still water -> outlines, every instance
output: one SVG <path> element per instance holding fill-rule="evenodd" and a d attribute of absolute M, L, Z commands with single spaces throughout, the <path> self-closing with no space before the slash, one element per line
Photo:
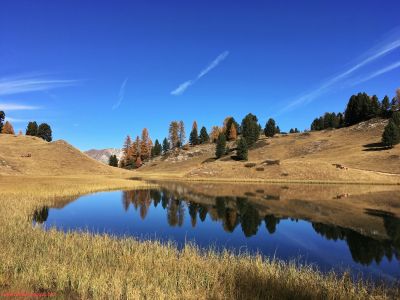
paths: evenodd
<path fill-rule="evenodd" d="M 190 241 L 203 248 L 214 247 L 218 250 L 229 249 L 238 253 L 243 252 L 259 253 L 285 260 L 295 260 L 300 263 L 311 263 L 326 272 L 333 269 L 338 272 L 349 270 L 355 276 L 393 281 L 400 279 L 400 220 L 396 214 L 400 209 L 399 193 L 388 188 L 371 187 L 367 190 L 355 187 L 250 186 L 224 185 L 188 185 L 166 184 L 156 189 L 146 190 L 104 192 L 83 196 L 77 199 L 65 199 L 58 201 L 55 207 L 44 207 L 36 211 L 33 216 L 34 223 L 43 226 L 47 229 L 53 227 L 64 231 L 79 230 L 87 230 L 96 233 L 107 233 L 119 236 L 132 236 L 142 239 L 157 239 L 163 241 L 174 241 L 179 248 Z"/>

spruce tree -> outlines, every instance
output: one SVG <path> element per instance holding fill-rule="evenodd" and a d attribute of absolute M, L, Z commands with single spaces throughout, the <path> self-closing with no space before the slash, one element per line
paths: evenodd
<path fill-rule="evenodd" d="M 168 138 L 164 138 L 163 142 L 162 149 L 164 153 L 164 154 L 170 150 L 170 144 L 168 140 L 166 139 Z"/>
<path fill-rule="evenodd" d="M 209 137 L 208 132 L 207 134 L 207 129 L 203 126 L 200 131 L 199 141 L 201 144 L 208 143 L 210 138 Z"/>
<path fill-rule="evenodd" d="M 199 143 L 198 129 L 196 121 L 194 121 L 190 135 L 189 139 L 189 143 L 193 146 L 198 145 Z"/>
<path fill-rule="evenodd" d="M 226 139 L 225 134 L 221 133 L 218 137 L 216 147 L 216 151 L 215 153 L 217 158 L 219 158 L 226 154 Z"/>
<path fill-rule="evenodd" d="M 35 121 L 33 122 L 29 122 L 26 129 L 26 135 L 33 136 L 37 136 L 38 130 L 38 126 L 36 122 Z"/>
<path fill-rule="evenodd" d="M 155 143 L 152 149 L 152 157 L 155 157 L 161 155 L 162 151 L 162 147 L 157 138 L 155 141 Z"/>
<path fill-rule="evenodd" d="M 385 118 L 389 117 L 390 111 L 389 113 L 390 107 L 389 97 L 386 95 L 382 101 L 381 108 L 381 116 Z"/>
<path fill-rule="evenodd" d="M 0 133 L 2 132 L 3 124 L 3 123 L 5 119 L 5 115 L 4 111 L 0 111 Z"/>
<path fill-rule="evenodd" d="M 400 111 L 397 111 L 393 113 L 391 118 L 396 125 L 400 127 Z"/>
<path fill-rule="evenodd" d="M 265 136 L 269 137 L 273 137 L 277 132 L 276 132 L 277 130 L 275 121 L 271 118 L 270 118 L 266 124 L 264 130 L 264 132 Z"/>
<path fill-rule="evenodd" d="M 241 160 L 247 160 L 248 158 L 248 149 L 246 141 L 244 138 L 240 138 L 237 144 L 237 158 Z"/>
<path fill-rule="evenodd" d="M 109 158 L 109 165 L 113 167 L 118 167 L 118 157 L 117 159 L 116 155 L 111 155 Z"/>
<path fill-rule="evenodd" d="M 52 131 L 50 126 L 46 123 L 43 123 L 39 125 L 37 133 L 37 136 L 48 142 L 51 142 L 52 140 Z"/>
<path fill-rule="evenodd" d="M 391 119 L 388 124 L 385 128 L 382 137 L 382 143 L 386 146 L 391 148 L 395 145 L 399 144 L 400 142 L 400 131 L 399 127 L 395 124 L 393 120 Z"/>
<path fill-rule="evenodd" d="M 259 139 L 260 131 L 258 120 L 256 116 L 250 113 L 242 120 L 242 122 L 241 129 L 243 138 L 245 138 L 247 145 L 250 147 Z"/>

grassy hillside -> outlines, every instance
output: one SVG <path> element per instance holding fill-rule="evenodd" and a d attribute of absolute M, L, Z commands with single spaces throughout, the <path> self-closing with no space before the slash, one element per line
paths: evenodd
<path fill-rule="evenodd" d="M 64 141 L 60 140 L 54 142 L 48 143 L 39 138 L 30 136 L 17 136 L 4 134 L 0 134 L 0 175 L 66 175 L 89 174 L 118 175 L 127 173 L 126 171 L 108 166 L 96 161 Z"/>
<path fill-rule="evenodd" d="M 182 150 L 172 152 L 165 157 L 155 159 L 136 172 L 145 177 L 179 177 L 196 180 L 211 178 L 233 180 L 271 180 L 294 181 L 329 181 L 395 183 L 400 182 L 400 147 L 398 146 L 393 149 L 387 149 L 380 147 L 381 136 L 387 121 L 378 119 L 364 122 L 354 126 L 341 129 L 283 135 L 278 135 L 272 138 L 267 138 L 263 136 L 249 152 L 249 162 L 238 162 L 233 159 L 234 151 L 221 159 L 215 160 L 215 145 L 211 144 L 194 147 L 186 151 Z M 229 148 L 234 149 L 235 144 L 231 143 Z M 336 164 L 345 167 L 340 169 Z"/>

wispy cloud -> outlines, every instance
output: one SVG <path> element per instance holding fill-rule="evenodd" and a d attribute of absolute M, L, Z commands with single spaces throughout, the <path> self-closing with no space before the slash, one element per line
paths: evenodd
<path fill-rule="evenodd" d="M 295 100 L 286 105 L 278 114 L 282 113 L 293 108 L 294 107 L 302 104 L 306 104 L 313 101 L 325 93 L 329 91 L 337 84 L 341 82 L 345 79 L 350 77 L 354 73 L 366 65 L 373 62 L 378 59 L 392 52 L 400 47 L 400 43 L 399 32 L 396 33 L 396 38 L 386 43 L 382 46 L 372 49 L 363 55 L 360 62 L 354 65 L 343 72 L 327 80 L 321 84 L 321 86 L 312 91 L 300 96 Z M 357 84 L 366 81 L 399 67 L 397 63 L 378 71 L 358 81 L 353 81 L 353 84 Z"/>
<path fill-rule="evenodd" d="M 75 85 L 80 82 L 77 80 L 53 79 L 47 78 L 42 74 L 34 74 L 32 75 L 24 75 L 0 79 L 0 96 L 18 94 L 30 92 L 43 91 L 62 87 Z"/>
<path fill-rule="evenodd" d="M 217 67 L 220 63 L 226 59 L 229 54 L 229 51 L 225 51 L 219 55 L 205 68 L 199 73 L 195 79 L 191 80 L 189 80 L 181 84 L 175 89 L 171 92 L 171 95 L 178 96 L 184 93 L 190 86 L 195 84 L 198 80 L 207 74 L 213 69 Z"/>
<path fill-rule="evenodd" d="M 7 111 L 24 110 L 33 110 L 40 109 L 40 107 L 28 105 L 24 105 L 11 103 L 0 103 L 0 110 L 3 111 Z"/>
<path fill-rule="evenodd" d="M 121 104 L 124 99 L 125 95 L 125 88 L 128 81 L 128 78 L 126 78 L 122 83 L 120 87 L 118 99 L 118 101 L 113 105 L 112 110 L 114 110 L 118 108 Z"/>
<path fill-rule="evenodd" d="M 382 75 L 395 69 L 400 67 L 400 61 L 398 61 L 394 63 L 377 71 L 370 74 L 365 77 L 362 78 L 354 81 L 350 84 L 355 85 L 368 81 L 378 76 Z"/>

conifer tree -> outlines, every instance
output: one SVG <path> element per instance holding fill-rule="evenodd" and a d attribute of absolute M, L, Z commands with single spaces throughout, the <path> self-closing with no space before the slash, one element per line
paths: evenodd
<path fill-rule="evenodd" d="M 177 121 L 173 121 L 170 123 L 169 130 L 169 138 L 170 146 L 173 148 L 178 147 L 179 145 L 180 140 L 179 135 L 179 124 Z"/>
<path fill-rule="evenodd" d="M 387 95 L 383 98 L 381 106 L 381 113 L 382 117 L 386 118 L 389 117 L 389 113 L 390 107 L 389 97 Z"/>
<path fill-rule="evenodd" d="M 227 140 L 230 140 L 231 135 L 232 125 L 235 127 L 236 135 L 237 136 L 239 128 L 239 124 L 237 123 L 233 117 L 230 116 L 224 119 L 223 125 L 222 132 L 224 132 Z"/>
<path fill-rule="evenodd" d="M 219 158 L 226 154 L 226 138 L 224 133 L 220 133 L 218 137 L 216 147 L 216 151 L 215 153 L 217 158 Z"/>
<path fill-rule="evenodd" d="M 149 136 L 149 134 L 147 128 L 142 129 L 142 133 L 140 145 L 140 154 L 142 161 L 144 161 L 150 158 L 151 154 L 152 142 Z"/>
<path fill-rule="evenodd" d="M 140 168 L 142 165 L 142 161 L 139 155 L 136 159 L 135 163 L 135 167 L 138 168 Z"/>
<path fill-rule="evenodd" d="M 213 126 L 210 134 L 210 138 L 213 143 L 216 143 L 221 132 L 222 132 L 221 128 L 220 128 L 217 126 Z"/>
<path fill-rule="evenodd" d="M 125 166 L 123 167 L 127 166 L 130 154 L 131 154 L 131 150 L 132 142 L 131 138 L 128 134 L 127 137 L 125 139 L 124 144 L 122 150 L 123 153 L 121 161 L 121 165 Z"/>
<path fill-rule="evenodd" d="M 400 127 L 400 111 L 397 111 L 393 113 L 391 118 L 396 125 Z"/>
<path fill-rule="evenodd" d="M 399 127 L 395 124 L 393 120 L 391 119 L 388 124 L 385 128 L 382 137 L 382 143 L 386 146 L 391 148 L 395 145 L 399 144 L 400 142 L 400 131 Z"/>
<path fill-rule="evenodd" d="M 52 131 L 50 126 L 46 123 L 43 123 L 39 125 L 37 133 L 37 136 L 48 142 L 51 142 L 52 140 Z"/>
<path fill-rule="evenodd" d="M 155 157 L 161 155 L 162 151 L 162 147 L 158 140 L 159 139 L 156 139 L 154 145 L 154 147 L 152 149 L 152 156 Z"/>
<path fill-rule="evenodd" d="M 109 158 L 109 165 L 113 167 L 118 167 L 118 157 L 117 159 L 116 155 L 111 155 Z"/>
<path fill-rule="evenodd" d="M 0 111 L 0 133 L 2 132 L 3 124 L 4 126 L 5 115 L 4 111 Z"/>
<path fill-rule="evenodd" d="M 33 122 L 29 122 L 26 129 L 26 133 L 24 134 L 31 136 L 37 136 L 38 130 L 38 126 L 36 122 L 34 120 Z"/>
<path fill-rule="evenodd" d="M 199 141 L 201 144 L 208 143 L 210 138 L 209 137 L 208 132 L 207 134 L 207 129 L 203 126 L 200 131 Z"/>
<path fill-rule="evenodd" d="M 170 144 L 168 140 L 166 139 L 168 138 L 164 138 L 163 142 L 162 149 L 164 153 L 164 154 L 170 150 Z"/>
<path fill-rule="evenodd" d="M 235 124 L 231 123 L 230 129 L 229 132 L 229 140 L 236 140 L 237 138 L 237 130 Z"/>
<path fill-rule="evenodd" d="M 259 138 L 260 132 L 260 128 L 258 122 L 258 120 L 256 116 L 250 113 L 249 112 L 242 121 L 241 129 L 243 138 L 245 138 L 247 144 L 250 148 Z"/>
<path fill-rule="evenodd" d="M 179 122 L 178 133 L 179 141 L 179 145 L 177 146 L 182 147 L 184 145 L 186 137 L 184 123 L 182 120 Z"/>
<path fill-rule="evenodd" d="M 276 124 L 274 120 L 271 117 L 267 122 L 265 126 L 264 132 L 265 136 L 269 137 L 273 137 L 277 132 Z"/>
<path fill-rule="evenodd" d="M 1 133 L 4 134 L 15 134 L 12 124 L 8 121 L 6 121 L 2 128 L 2 129 Z"/>
<path fill-rule="evenodd" d="M 192 130 L 190 134 L 189 143 L 193 146 L 197 145 L 199 144 L 198 127 L 196 121 L 193 122 Z"/>
<path fill-rule="evenodd" d="M 248 149 L 246 141 L 244 138 L 240 138 L 237 144 L 237 155 L 238 159 L 243 160 L 247 160 L 248 158 Z"/>

